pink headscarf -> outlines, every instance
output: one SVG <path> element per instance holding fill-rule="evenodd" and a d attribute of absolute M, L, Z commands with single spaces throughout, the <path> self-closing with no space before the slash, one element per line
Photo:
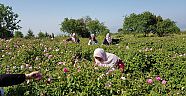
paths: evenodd
<path fill-rule="evenodd" d="M 103 59 L 103 61 L 101 62 L 96 59 L 95 58 L 95 63 L 99 65 L 98 66 L 110 67 L 114 67 L 114 66 L 118 61 L 119 59 L 120 58 L 115 55 L 114 54 L 105 52 L 102 48 L 97 48 L 96 50 L 95 48 L 94 54 L 94 58 L 97 57 L 99 57 Z"/>

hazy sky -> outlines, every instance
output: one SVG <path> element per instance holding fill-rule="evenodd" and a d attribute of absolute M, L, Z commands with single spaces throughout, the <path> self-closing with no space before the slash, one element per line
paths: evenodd
<path fill-rule="evenodd" d="M 21 31 L 25 34 L 26 34 L 29 28 L 35 33 L 33 34 L 38 34 L 39 31 L 57 34 L 61 34 L 60 29 L 60 25 L 59 25 L 66 17 L 70 18 L 74 18 L 77 19 L 82 17 L 89 16 L 93 19 L 97 18 L 100 22 L 104 22 L 104 23 L 111 31 L 112 32 L 116 32 L 118 28 L 121 28 L 123 23 L 124 18 L 123 16 L 129 15 L 132 13 L 141 13 L 145 11 L 149 11 L 164 18 L 169 18 L 174 21 L 175 21 L 178 26 L 181 30 L 186 30 L 186 0 L 0 0 L 0 3 L 7 5 L 5 6 L 10 6 L 13 8 L 13 12 L 17 13 L 21 22 L 18 24 L 22 26 L 22 27 Z"/>

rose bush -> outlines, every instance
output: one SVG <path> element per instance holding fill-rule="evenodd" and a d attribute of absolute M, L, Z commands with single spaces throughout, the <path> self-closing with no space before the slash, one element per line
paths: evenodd
<path fill-rule="evenodd" d="M 81 44 L 65 43 L 62 41 L 66 38 L 61 37 L 57 37 L 52 40 L 48 38 L 46 39 L 22 39 L 18 38 L 9 40 L 0 40 L 0 74 L 11 73 L 28 73 L 36 70 L 42 72 L 42 78 L 38 77 L 41 81 L 35 80 L 34 82 L 28 81 L 18 85 L 4 88 L 6 96 L 39 96 L 37 95 L 46 96 L 82 95 L 104 95 L 108 96 L 113 95 L 131 95 L 129 96 L 138 95 L 186 95 L 186 75 L 186 56 L 183 54 L 186 54 L 186 42 L 181 38 L 186 38 L 186 35 L 176 35 L 172 37 L 148 37 L 144 38 L 140 37 L 135 37 L 131 35 L 116 35 L 115 37 L 121 40 L 118 45 L 111 45 L 109 46 L 101 45 L 102 37 L 98 39 L 100 44 L 93 46 L 87 46 L 87 38 L 81 38 Z M 123 74 L 118 70 L 111 72 L 111 74 L 106 74 L 108 69 L 99 67 L 94 68 L 93 52 L 96 47 L 102 47 L 108 52 L 114 53 L 122 59 L 125 63 L 125 70 Z M 127 45 L 129 48 L 125 49 Z"/>

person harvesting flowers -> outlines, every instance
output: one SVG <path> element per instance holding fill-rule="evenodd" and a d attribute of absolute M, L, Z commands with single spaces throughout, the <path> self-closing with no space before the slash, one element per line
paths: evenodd
<path fill-rule="evenodd" d="M 114 54 L 105 52 L 104 49 L 100 48 L 96 48 L 98 49 L 95 49 L 93 57 L 94 57 L 95 63 L 96 66 L 109 67 L 110 69 L 108 72 L 114 71 L 116 68 L 120 69 L 120 70 L 123 74 L 125 65 L 123 62 L 119 57 Z"/>
<path fill-rule="evenodd" d="M 22 83 L 26 80 L 29 79 L 33 79 L 40 80 L 42 77 L 41 73 L 38 72 L 40 71 L 35 71 L 33 72 L 32 72 L 28 74 L 4 74 L 0 75 L 0 87 L 5 87 L 15 85 Z"/>

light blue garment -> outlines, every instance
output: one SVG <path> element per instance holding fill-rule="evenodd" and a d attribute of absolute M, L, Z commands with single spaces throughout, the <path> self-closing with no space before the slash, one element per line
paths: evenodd
<path fill-rule="evenodd" d="M 0 87 L 0 96 L 4 96 L 4 89 Z"/>

